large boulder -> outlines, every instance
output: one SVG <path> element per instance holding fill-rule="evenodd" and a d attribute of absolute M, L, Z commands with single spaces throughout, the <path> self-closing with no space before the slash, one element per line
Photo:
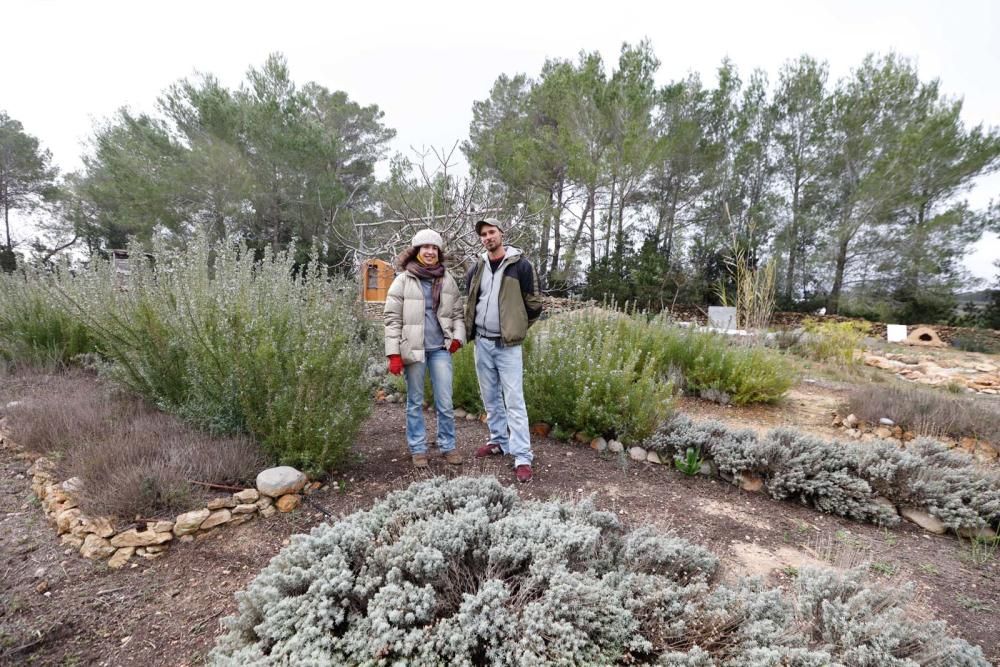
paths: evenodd
<path fill-rule="evenodd" d="M 256 479 L 256 487 L 261 494 L 274 498 L 278 498 L 284 495 L 299 493 L 308 481 L 305 474 L 289 466 L 282 466 L 268 469 L 259 473 Z"/>

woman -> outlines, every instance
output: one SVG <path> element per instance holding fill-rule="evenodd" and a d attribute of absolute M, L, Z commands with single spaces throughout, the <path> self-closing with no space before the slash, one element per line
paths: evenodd
<path fill-rule="evenodd" d="M 442 236 L 432 229 L 423 229 L 413 237 L 411 244 L 396 260 L 397 267 L 401 272 L 394 280 L 388 292 L 384 309 L 385 347 L 389 372 L 398 375 L 405 370 L 407 389 L 407 413 L 406 436 L 414 467 L 428 468 L 426 429 L 422 408 L 423 402 L 425 368 L 429 368 L 437 419 L 437 444 L 449 464 L 460 465 L 463 457 L 455 450 L 455 430 L 452 397 L 452 356 L 465 342 L 465 329 L 462 304 L 457 283 L 445 269 Z"/>

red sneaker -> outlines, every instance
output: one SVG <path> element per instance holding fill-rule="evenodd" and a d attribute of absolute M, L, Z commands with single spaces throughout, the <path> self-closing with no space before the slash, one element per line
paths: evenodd
<path fill-rule="evenodd" d="M 476 458 L 482 458 L 492 456 L 498 456 L 504 453 L 499 445 L 492 443 L 487 443 L 487 444 L 477 449 L 475 455 Z"/>
<path fill-rule="evenodd" d="M 530 482 L 532 478 L 532 470 L 530 464 L 522 464 L 515 467 L 515 476 L 518 482 L 525 483 Z"/>

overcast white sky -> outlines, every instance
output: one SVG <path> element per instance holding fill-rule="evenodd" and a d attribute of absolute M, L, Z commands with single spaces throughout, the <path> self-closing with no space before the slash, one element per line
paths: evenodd
<path fill-rule="evenodd" d="M 869 52 L 896 51 L 916 60 L 922 79 L 940 78 L 946 94 L 963 97 L 966 124 L 1000 125 L 1000 4 L 989 0 L 785 2 L 773 1 L 638 2 L 633 0 L 555 2 L 511 0 L 491 3 L 425 1 L 353 3 L 186 1 L 148 2 L 13 1 L 2 1 L 4 67 L 0 68 L 0 107 L 42 141 L 64 171 L 76 169 L 93 125 L 124 105 L 140 111 L 151 111 L 157 96 L 168 84 L 199 71 L 214 74 L 230 87 L 238 86 L 249 66 L 259 66 L 272 51 L 284 52 L 296 82 L 312 81 L 344 91 L 361 104 L 378 104 L 398 134 L 394 149 L 407 152 L 409 146 L 448 147 L 467 136 L 473 100 L 484 98 L 499 73 L 538 73 L 546 57 L 574 58 L 580 50 L 600 50 L 610 67 L 622 43 L 649 38 L 662 64 L 658 75 L 663 82 L 697 71 L 709 84 L 722 57 L 729 56 L 745 74 L 757 66 L 773 76 L 784 61 L 805 52 L 829 62 L 833 79 L 847 74 Z M 975 275 L 990 278 L 996 273 L 989 264 L 1000 256 L 1000 239 L 993 235 L 978 245 L 966 262 Z M 1000 196 L 1000 174 L 982 179 L 968 197 L 978 208 Z"/>

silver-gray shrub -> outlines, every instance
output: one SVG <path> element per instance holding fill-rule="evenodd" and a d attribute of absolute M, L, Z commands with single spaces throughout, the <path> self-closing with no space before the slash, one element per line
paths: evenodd
<path fill-rule="evenodd" d="M 892 505 L 921 507 L 955 530 L 1000 526 L 1000 476 L 994 471 L 981 467 L 966 453 L 945 448 L 941 443 L 926 438 L 913 441 L 904 449 L 891 442 L 880 440 L 864 443 L 827 441 L 786 428 L 775 429 L 761 439 L 752 431 L 731 429 L 719 421 L 694 422 L 684 415 L 676 415 L 662 424 L 646 442 L 646 447 L 675 458 L 682 457 L 689 446 L 697 449 L 704 458 L 713 460 L 719 471 L 729 477 L 749 473 L 762 476 L 770 496 L 781 499 L 795 499 L 824 511 L 858 520 L 886 524 L 898 523 L 896 512 L 879 498 L 888 499 Z"/>
<path fill-rule="evenodd" d="M 266 250 L 259 258 L 243 244 L 228 240 L 213 244 L 200 235 L 180 250 L 158 243 L 148 255 L 137 244 L 131 247 L 127 274 L 119 272 L 110 262 L 94 261 L 86 271 L 58 286 L 65 307 L 79 315 L 97 339 L 100 352 L 112 362 L 107 371 L 114 379 L 161 408 L 180 415 L 216 433 L 249 432 L 280 462 L 317 472 L 335 464 L 345 455 L 369 405 L 364 369 L 367 355 L 353 284 L 327 277 L 315 250 L 306 267 L 296 265 L 293 254 Z"/>
<path fill-rule="evenodd" d="M 489 477 L 426 480 L 394 493 L 370 508 L 296 537 L 239 596 L 238 614 L 225 620 L 226 629 L 207 661 L 214 665 L 609 665 L 830 665 L 835 655 L 853 649 L 836 641 L 838 635 L 862 643 L 835 615 L 814 614 L 807 623 L 798 619 L 794 602 L 752 580 L 732 588 L 714 584 L 717 559 L 701 547 L 645 529 L 627 532 L 613 514 L 596 510 L 590 503 L 527 502 Z M 896 659 L 909 650 L 894 639 L 909 631 L 905 619 L 889 616 L 890 626 L 866 625 L 863 643 L 872 647 L 870 656 Z M 940 626 L 911 643 L 936 642 L 957 654 L 976 657 L 979 650 L 945 636 Z M 942 661 L 934 664 L 986 665 L 979 654 L 979 661 Z M 883 609 L 872 608 L 865 618 L 882 619 Z"/>

